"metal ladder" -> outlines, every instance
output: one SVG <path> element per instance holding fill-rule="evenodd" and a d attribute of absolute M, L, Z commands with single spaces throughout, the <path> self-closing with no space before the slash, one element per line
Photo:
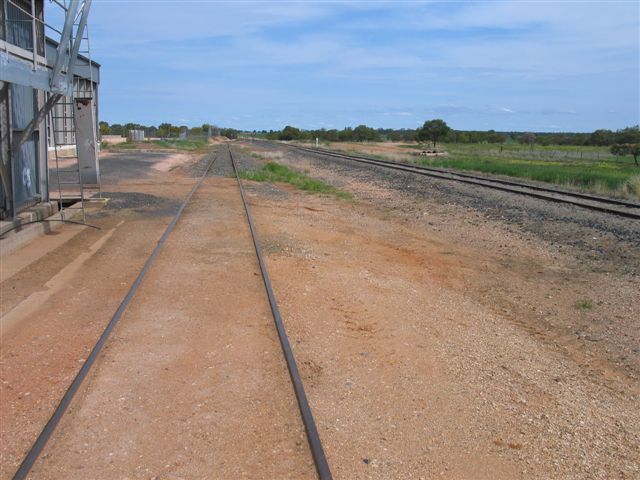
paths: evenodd
<path fill-rule="evenodd" d="M 102 195 L 100 183 L 88 185 L 84 183 L 78 155 L 78 140 L 75 117 L 77 97 L 80 97 L 79 90 L 74 87 L 72 97 L 63 97 L 56 103 L 62 108 L 54 109 L 49 113 L 50 131 L 53 140 L 57 187 L 59 197 L 61 220 L 69 220 L 80 211 L 82 224 L 86 222 L 85 202 L 91 200 L 89 190 L 97 189 L 97 198 L 101 199 Z M 78 53 L 86 55 L 89 62 L 89 98 L 83 95 L 81 99 L 90 101 L 93 142 L 96 159 L 98 154 L 96 115 L 94 101 L 95 95 L 93 83 L 93 75 L 90 38 L 88 24 L 84 29 L 84 34 L 80 41 L 80 49 L 85 41 L 86 50 L 79 49 Z M 75 145 L 76 153 L 72 156 L 60 157 L 60 141 L 61 136 L 65 145 Z M 53 0 L 66 11 L 67 1 L 60 2 Z M 73 160 L 70 165 L 59 166 L 63 157 L 62 162 L 68 163 L 69 159 Z M 74 200 L 78 200 L 69 207 L 64 205 Z M 55 115 L 60 109 L 63 115 Z M 78 24 L 73 24 L 77 31 Z"/>
<path fill-rule="evenodd" d="M 97 132 L 97 127 L 96 110 L 94 84 L 92 63 L 91 48 L 89 29 L 89 25 L 87 24 L 84 29 L 84 35 L 81 40 L 81 44 L 79 53 L 86 55 L 89 63 L 89 99 L 91 103 L 92 142 L 94 151 L 95 158 L 98 159 L 99 151 Z M 98 184 L 89 186 L 85 184 L 84 188 L 97 188 L 97 198 L 102 199 L 101 183 L 98 177 Z M 85 42 L 86 46 L 86 50 L 82 50 L 82 42 Z"/>
<path fill-rule="evenodd" d="M 80 211 L 82 224 L 86 222 L 86 216 L 84 203 L 85 199 L 85 190 L 83 181 L 77 152 L 72 156 L 66 156 L 62 157 L 62 162 L 71 164 L 61 167 L 60 145 L 59 140 L 61 134 L 65 140 L 67 135 L 72 134 L 75 136 L 75 123 L 74 119 L 75 111 L 75 103 L 73 97 L 68 101 L 69 97 L 64 97 L 56 104 L 61 106 L 66 110 L 69 106 L 72 112 L 71 116 L 63 115 L 54 115 L 55 109 L 50 112 L 49 119 L 51 128 L 50 132 L 53 140 L 55 164 L 56 174 L 55 172 L 60 208 L 61 220 L 70 220 Z M 65 128 L 60 129 L 58 120 L 63 120 L 63 125 Z M 65 203 L 76 200 L 69 206 L 65 206 Z M 71 128 L 67 128 L 69 123 L 72 124 Z"/>

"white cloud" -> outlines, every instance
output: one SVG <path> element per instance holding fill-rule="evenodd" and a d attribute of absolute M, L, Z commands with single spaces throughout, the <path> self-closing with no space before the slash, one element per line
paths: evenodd
<path fill-rule="evenodd" d="M 488 117 L 508 121 L 544 115 L 544 122 L 578 121 L 588 112 L 615 109 L 628 117 L 637 111 L 639 4 L 628 2 L 481 2 L 473 3 L 363 2 L 134 2 L 94 0 L 90 22 L 95 59 L 103 63 L 103 94 L 122 102 L 140 98 L 140 104 L 156 99 L 168 105 L 182 101 L 192 108 L 226 110 L 226 119 L 255 113 L 254 119 L 272 117 L 271 112 L 285 112 L 278 116 L 291 123 L 293 118 L 307 119 L 319 111 L 326 122 L 333 112 L 341 112 L 329 124 L 349 124 L 349 110 L 365 112 L 354 121 L 366 122 L 366 115 L 385 117 L 389 123 L 411 123 L 413 116 L 434 115 L 459 119 Z M 205 113 L 184 113 L 192 118 Z M 421 110 L 419 105 L 435 105 Z"/>

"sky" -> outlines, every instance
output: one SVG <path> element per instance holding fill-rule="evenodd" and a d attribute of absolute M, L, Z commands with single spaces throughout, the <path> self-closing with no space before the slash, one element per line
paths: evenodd
<path fill-rule="evenodd" d="M 296 2 L 148 1 L 93 0 L 89 17 L 92 57 L 101 64 L 100 118 L 110 123 L 172 124 L 194 126 L 208 123 L 245 130 L 280 129 L 288 124 L 307 129 L 368 125 L 378 128 L 416 128 L 429 119 L 442 118 L 453 128 L 464 130 L 533 131 L 592 131 L 599 128 L 619 129 L 640 123 L 640 1 L 569 2 L 553 1 L 433 2 L 406 1 L 382 2 Z"/>

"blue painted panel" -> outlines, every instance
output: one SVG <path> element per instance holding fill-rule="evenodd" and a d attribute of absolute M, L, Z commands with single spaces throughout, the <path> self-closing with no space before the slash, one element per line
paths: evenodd
<path fill-rule="evenodd" d="M 12 109 L 12 124 L 14 129 L 25 129 L 27 126 L 35 116 L 34 93 L 33 88 L 15 84 L 11 84 L 11 95 L 12 99 L 11 103 Z"/>
<path fill-rule="evenodd" d="M 21 147 L 12 164 L 12 171 L 14 184 L 16 208 L 18 209 L 25 204 L 34 202 L 39 191 L 38 157 L 37 144 L 38 132 L 35 132 Z M 35 104 L 34 89 L 30 87 L 12 84 L 11 91 L 12 124 L 14 131 L 14 137 L 21 134 L 35 116 Z"/>
<path fill-rule="evenodd" d="M 31 139 L 27 140 L 22 146 L 15 160 L 13 167 L 16 207 L 20 208 L 23 204 L 35 202 L 39 187 L 39 182 L 37 164 L 37 144 L 36 139 L 38 134 L 34 133 Z"/>

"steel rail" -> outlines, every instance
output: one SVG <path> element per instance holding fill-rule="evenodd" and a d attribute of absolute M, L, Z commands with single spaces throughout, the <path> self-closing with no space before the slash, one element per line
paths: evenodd
<path fill-rule="evenodd" d="M 289 341 L 273 290 L 258 238 L 253 218 L 236 165 L 230 147 L 228 147 L 229 154 L 241 196 L 250 229 L 255 250 L 278 335 L 301 414 L 310 448 L 319 478 L 323 480 L 331 480 L 332 477 L 329 466 L 312 413 Z"/>
<path fill-rule="evenodd" d="M 343 154 L 340 152 L 309 148 L 295 145 L 295 148 L 315 153 L 319 152 L 341 156 L 345 156 L 354 159 L 370 160 L 378 162 L 382 164 L 396 165 L 400 165 L 412 167 L 427 171 L 453 175 L 461 177 L 482 180 L 507 185 L 564 195 L 605 203 L 633 208 L 640 208 L 640 203 L 636 203 L 612 198 L 603 197 L 586 193 L 576 192 L 537 185 L 533 185 L 515 181 L 457 172 L 445 169 L 390 161 L 359 156 Z"/>
<path fill-rule="evenodd" d="M 519 183 L 506 180 L 490 178 L 401 163 L 367 158 L 318 149 L 314 149 L 292 145 L 287 145 L 291 148 L 311 153 L 356 161 L 362 163 L 385 167 L 396 170 L 405 171 L 435 178 L 450 180 L 471 184 L 559 203 L 564 203 L 604 213 L 611 214 L 633 219 L 640 219 L 640 213 L 586 203 L 576 200 L 580 198 L 589 201 L 622 206 L 626 208 L 640 209 L 640 205 L 615 199 L 609 199 L 577 192 L 571 192 L 544 187 Z M 551 195 L 559 195 L 576 198 L 575 200 L 570 198 L 561 198 Z M 550 193 L 549 194 L 537 193 L 539 191 Z"/>
<path fill-rule="evenodd" d="M 193 187 L 160 238 L 151 254 L 147 259 L 123 300 L 94 346 L 91 352 L 71 383 L 54 412 L 23 460 L 13 477 L 14 480 L 22 480 L 27 476 L 53 433 L 90 370 L 111 333 L 135 295 L 143 279 L 155 260 L 194 194 L 206 177 L 217 157 L 217 151 L 213 155 L 204 172 Z"/>

